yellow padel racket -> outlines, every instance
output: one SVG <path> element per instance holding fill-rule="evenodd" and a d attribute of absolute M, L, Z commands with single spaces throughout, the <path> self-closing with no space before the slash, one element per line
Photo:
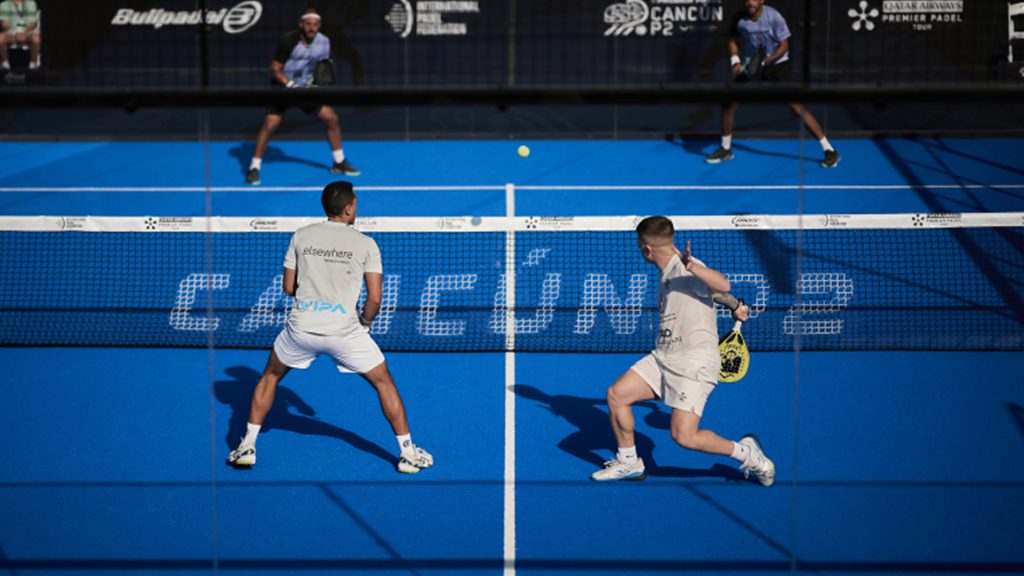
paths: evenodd
<path fill-rule="evenodd" d="M 742 321 L 737 321 L 731 331 L 720 341 L 719 348 L 721 360 L 721 368 L 719 376 L 719 382 L 732 383 L 741 380 L 747 373 L 750 361 L 750 354 L 741 331 Z"/>

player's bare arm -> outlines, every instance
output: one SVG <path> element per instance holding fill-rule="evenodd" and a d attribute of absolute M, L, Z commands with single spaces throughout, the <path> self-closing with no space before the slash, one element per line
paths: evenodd
<path fill-rule="evenodd" d="M 710 288 L 712 292 L 725 293 L 730 292 L 731 286 L 727 278 L 718 271 L 704 265 L 692 257 L 690 241 L 685 244 L 684 252 L 675 248 L 677 254 L 687 270 L 703 282 Z"/>
<path fill-rule="evenodd" d="M 772 64 L 789 52 L 789 42 L 788 38 L 781 41 L 777 49 L 766 57 L 764 64 Z"/>
<path fill-rule="evenodd" d="M 732 313 L 734 320 L 746 321 L 749 316 L 749 307 L 742 301 L 729 293 L 713 292 L 712 297 L 713 300 L 729 309 Z"/>
<path fill-rule="evenodd" d="M 290 296 L 294 296 L 295 294 L 297 285 L 296 280 L 296 270 L 287 268 L 285 266 L 284 270 L 282 284 L 282 288 L 285 293 Z"/>
<path fill-rule="evenodd" d="M 366 272 L 364 276 L 367 294 L 362 313 L 360 317 L 360 322 L 365 326 L 371 325 L 380 308 L 382 300 L 382 281 L 383 275 L 379 273 Z"/>
<path fill-rule="evenodd" d="M 270 67 L 272 76 L 281 84 L 286 86 L 290 81 L 284 73 L 284 63 L 279 62 L 273 59 Z"/>

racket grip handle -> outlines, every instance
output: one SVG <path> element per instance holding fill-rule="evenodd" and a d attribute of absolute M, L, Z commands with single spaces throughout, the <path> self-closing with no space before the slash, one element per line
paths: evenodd
<path fill-rule="evenodd" d="M 743 323 L 742 321 L 737 320 L 734 325 L 733 330 L 734 331 L 740 331 Z"/>

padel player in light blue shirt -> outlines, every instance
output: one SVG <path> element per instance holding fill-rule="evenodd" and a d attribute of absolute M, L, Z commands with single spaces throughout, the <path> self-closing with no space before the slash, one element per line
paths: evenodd
<path fill-rule="evenodd" d="M 774 8 L 765 4 L 765 0 L 746 0 L 746 6 L 734 16 L 729 31 L 728 49 L 732 76 L 739 82 L 791 83 L 792 73 L 789 56 L 791 32 L 783 16 Z M 813 114 L 797 102 L 791 102 L 790 106 L 794 114 L 801 119 L 823 148 L 824 156 L 819 165 L 826 168 L 835 168 L 840 160 L 840 155 L 830 143 Z M 717 164 L 734 159 L 731 147 L 735 113 L 740 104 L 732 102 L 723 105 L 721 116 L 721 146 L 706 157 L 705 162 L 709 164 Z"/>
<path fill-rule="evenodd" d="M 308 8 L 299 20 L 299 28 L 284 37 L 279 44 L 271 61 L 271 82 L 276 87 L 299 88 L 310 88 L 313 84 L 313 71 L 318 61 L 330 58 L 331 44 L 328 37 L 320 33 L 321 17 L 314 8 Z M 328 142 L 331 148 L 333 163 L 330 169 L 331 173 L 358 176 L 362 173 L 346 159 L 342 146 L 340 125 L 337 114 L 332 107 L 325 104 L 316 104 L 302 109 L 308 114 L 315 114 L 325 124 Z M 268 110 L 263 124 L 258 134 L 246 180 L 249 185 L 259 185 L 261 181 L 262 160 L 266 152 L 271 135 L 277 131 L 287 107 L 273 107 Z"/>

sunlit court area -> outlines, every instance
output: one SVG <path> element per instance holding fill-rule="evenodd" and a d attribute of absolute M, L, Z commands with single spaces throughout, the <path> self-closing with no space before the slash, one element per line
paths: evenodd
<path fill-rule="evenodd" d="M 996 0 L 91 0 L 2 0 L 0 18 L 0 574 L 15 576 L 294 574 L 557 576 L 605 574 L 792 575 L 1024 574 L 1024 2 Z"/>

